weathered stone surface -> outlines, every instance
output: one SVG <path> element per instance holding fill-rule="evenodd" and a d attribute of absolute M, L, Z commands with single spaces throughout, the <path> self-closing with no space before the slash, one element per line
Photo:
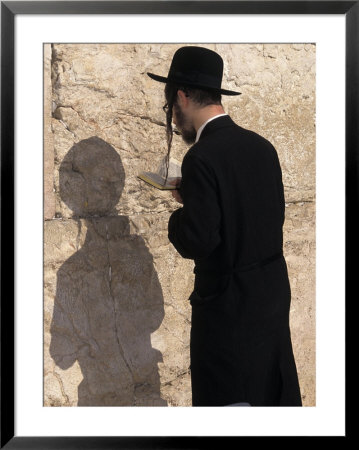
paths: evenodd
<path fill-rule="evenodd" d="M 50 100 L 52 97 L 52 85 L 50 76 L 44 76 L 44 98 L 50 101 L 45 101 L 44 108 L 44 171 L 47 175 L 44 179 L 44 219 L 51 219 L 55 213 L 54 181 L 54 153 L 53 134 L 51 130 L 52 112 L 52 105 Z M 52 51 L 50 44 L 44 44 L 44 73 L 48 75 L 51 71 Z"/>
<path fill-rule="evenodd" d="M 302 392 L 303 404 L 309 406 L 315 405 L 315 282 L 315 205 L 312 201 L 307 203 L 296 203 L 288 204 L 286 208 L 286 217 L 284 229 L 284 249 L 292 291 L 291 313 L 291 331 L 293 346 Z"/>
<path fill-rule="evenodd" d="M 45 186 L 54 186 L 55 206 L 51 207 L 50 189 L 45 187 L 45 199 L 44 260 L 45 325 L 44 362 L 45 406 L 149 405 L 189 406 L 191 402 L 189 367 L 189 336 L 191 313 L 188 297 L 193 287 L 193 263 L 180 257 L 168 241 L 167 226 L 169 215 L 178 206 L 169 193 L 152 189 L 137 178 L 139 171 L 155 169 L 166 153 L 163 85 L 147 78 L 146 71 L 166 75 L 173 53 L 181 45 L 163 44 L 56 44 L 52 46 L 51 63 L 45 64 L 45 80 L 52 82 L 52 95 L 45 90 L 45 112 L 52 110 L 52 118 L 46 116 L 45 139 L 51 145 L 45 145 Z M 315 406 L 315 46 L 307 44 L 210 44 L 205 46 L 218 51 L 224 59 L 224 87 L 242 92 L 240 97 L 223 97 L 224 108 L 240 126 L 252 129 L 270 140 L 276 148 L 281 162 L 287 204 L 284 240 L 292 291 L 291 328 L 304 405 Z M 180 137 L 174 136 L 172 156 L 181 161 L 187 149 Z"/>

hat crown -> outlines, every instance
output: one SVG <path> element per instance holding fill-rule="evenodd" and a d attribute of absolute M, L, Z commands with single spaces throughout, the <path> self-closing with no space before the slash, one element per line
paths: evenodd
<path fill-rule="evenodd" d="M 173 57 L 168 76 L 169 79 L 180 79 L 197 82 L 204 77 L 211 80 L 214 87 L 220 88 L 223 74 L 223 61 L 220 55 L 213 51 L 206 48 L 200 47 L 189 46 L 187 47 L 183 47 L 177 50 Z"/>

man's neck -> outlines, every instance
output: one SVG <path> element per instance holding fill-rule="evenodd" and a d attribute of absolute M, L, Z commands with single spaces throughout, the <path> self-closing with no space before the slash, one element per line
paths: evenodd
<path fill-rule="evenodd" d="M 193 118 L 193 125 L 196 131 L 208 120 L 211 118 L 216 116 L 220 114 L 224 114 L 225 112 L 222 106 L 220 105 L 209 105 L 205 107 L 197 110 L 196 113 Z"/>

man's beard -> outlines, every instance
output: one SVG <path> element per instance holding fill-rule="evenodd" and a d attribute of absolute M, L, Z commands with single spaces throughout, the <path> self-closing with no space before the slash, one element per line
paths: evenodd
<path fill-rule="evenodd" d="M 185 116 L 182 111 L 178 104 L 174 104 L 174 108 L 176 116 L 176 128 L 181 132 L 181 136 L 185 143 L 189 144 L 193 144 L 195 142 L 197 133 L 194 127 L 193 126 Z"/>

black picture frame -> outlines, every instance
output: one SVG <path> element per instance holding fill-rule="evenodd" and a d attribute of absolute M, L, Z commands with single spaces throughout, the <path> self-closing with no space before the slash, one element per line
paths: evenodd
<path fill-rule="evenodd" d="M 11 449 L 71 449 L 168 448 L 202 448 L 217 444 L 227 446 L 231 445 L 241 437 L 160 437 L 86 437 L 30 437 L 14 435 L 15 410 L 14 399 L 14 275 L 14 145 L 14 53 L 15 15 L 21 14 L 197 14 L 345 14 L 346 26 L 346 76 L 345 111 L 346 115 L 345 140 L 346 171 L 345 192 L 345 278 L 346 306 L 350 292 L 355 292 L 355 266 L 352 262 L 358 253 L 358 222 L 356 218 L 358 214 L 359 96 L 359 1 L 76 1 L 3 1 L 1 5 L 1 210 L 0 214 L 1 234 L 1 430 L 0 448 Z M 344 437 L 348 437 L 348 424 L 346 424 L 346 433 Z M 346 327 L 346 343 L 348 340 L 348 332 Z M 346 395 L 346 412 L 348 404 Z"/>

